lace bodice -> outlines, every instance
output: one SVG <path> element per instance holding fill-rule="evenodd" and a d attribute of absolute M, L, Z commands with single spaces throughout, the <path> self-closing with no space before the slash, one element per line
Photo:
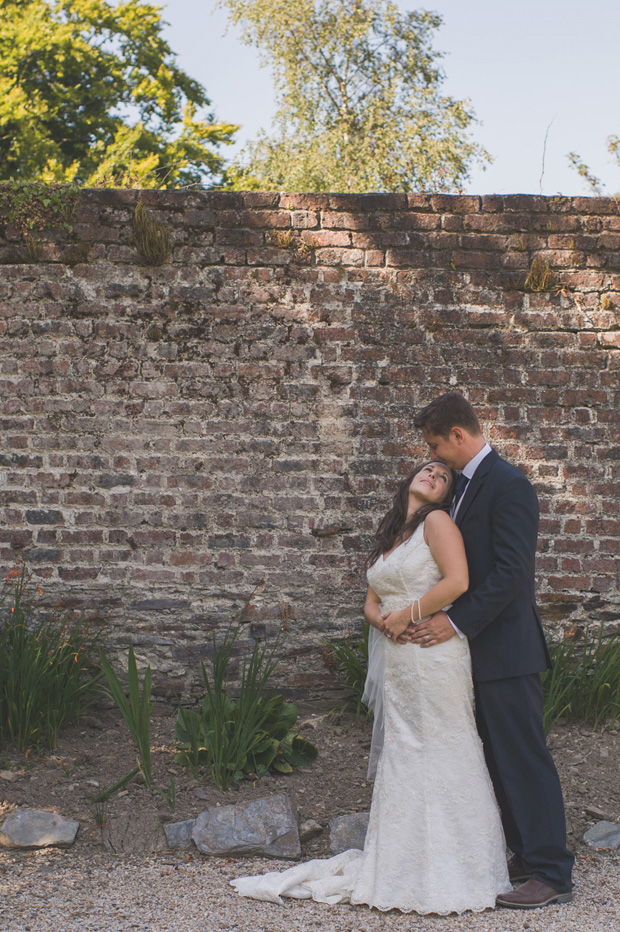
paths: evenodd
<path fill-rule="evenodd" d="M 420 597 L 441 579 L 441 573 L 424 539 L 424 525 L 422 522 L 407 541 L 403 542 L 385 558 L 381 555 L 367 572 L 368 583 L 381 600 L 382 607 L 387 611 L 403 609 L 415 599 Z"/>

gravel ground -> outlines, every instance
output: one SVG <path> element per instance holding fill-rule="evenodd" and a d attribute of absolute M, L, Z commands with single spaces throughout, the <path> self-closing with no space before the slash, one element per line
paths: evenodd
<path fill-rule="evenodd" d="M 288 901 L 283 907 L 238 897 L 227 884 L 235 876 L 291 866 L 289 862 L 187 858 L 164 856 L 116 859 L 102 853 L 83 859 L 67 851 L 47 850 L 26 853 L 4 852 L 0 860 L 0 929 L 7 932 L 127 932 L 138 929 L 148 932 L 288 932 L 379 932 L 419 929 L 429 932 L 618 932 L 620 928 L 620 856 L 609 854 L 580 856 L 576 865 L 576 896 L 571 904 L 530 911 L 501 910 L 445 917 L 405 915 L 395 912 L 383 914 L 365 907 L 331 906 L 305 901 Z"/>

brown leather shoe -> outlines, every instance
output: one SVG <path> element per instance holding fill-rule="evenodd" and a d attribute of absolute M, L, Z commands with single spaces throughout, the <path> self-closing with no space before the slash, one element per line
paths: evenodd
<path fill-rule="evenodd" d="M 572 899 L 572 893 L 561 893 L 541 881 L 531 878 L 516 890 L 500 895 L 496 898 L 496 906 L 519 909 L 531 909 L 543 907 L 555 903 L 569 903 Z"/>
<path fill-rule="evenodd" d="M 508 873 L 511 884 L 522 883 L 530 879 L 532 875 L 523 868 L 517 856 L 513 854 L 507 862 Z"/>

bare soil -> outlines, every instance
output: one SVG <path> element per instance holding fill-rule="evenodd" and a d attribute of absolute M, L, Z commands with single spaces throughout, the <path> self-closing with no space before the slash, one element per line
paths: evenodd
<path fill-rule="evenodd" d="M 76 856 L 135 854 L 167 851 L 163 823 L 196 817 L 204 809 L 286 791 L 302 822 L 312 818 L 326 828 L 322 834 L 304 844 L 304 857 L 329 856 L 327 825 L 334 816 L 370 808 L 372 785 L 365 779 L 372 724 L 362 717 L 358 721 L 352 713 L 334 714 L 300 710 L 299 732 L 318 746 L 319 754 L 313 765 L 288 775 L 269 775 L 260 780 L 245 780 L 231 791 L 219 791 L 208 781 L 197 781 L 174 762 L 176 709 L 165 701 L 155 704 L 151 726 L 154 785 L 169 793 L 172 779 L 176 799 L 169 801 L 158 792 L 149 790 L 139 777 L 103 804 L 94 803 L 95 796 L 135 766 L 136 754 L 125 725 L 116 709 L 95 708 L 81 724 L 62 733 L 56 749 L 47 755 L 0 753 L 0 823 L 17 808 L 50 809 L 81 822 L 73 851 Z M 599 819 L 620 819 L 620 731 L 596 731 L 574 724 L 556 726 L 549 740 L 564 789 L 570 846 L 579 854 L 592 854 L 582 841 L 583 833 Z M 175 854 L 192 858 L 192 850 Z"/>

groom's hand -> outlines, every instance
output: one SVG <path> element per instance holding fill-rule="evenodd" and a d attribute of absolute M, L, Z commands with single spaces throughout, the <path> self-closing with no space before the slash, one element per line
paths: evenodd
<path fill-rule="evenodd" d="M 416 625 L 410 635 L 410 640 L 414 643 L 422 647 L 431 647 L 444 642 L 448 640 L 456 634 L 448 616 L 445 612 L 439 612 Z"/>

